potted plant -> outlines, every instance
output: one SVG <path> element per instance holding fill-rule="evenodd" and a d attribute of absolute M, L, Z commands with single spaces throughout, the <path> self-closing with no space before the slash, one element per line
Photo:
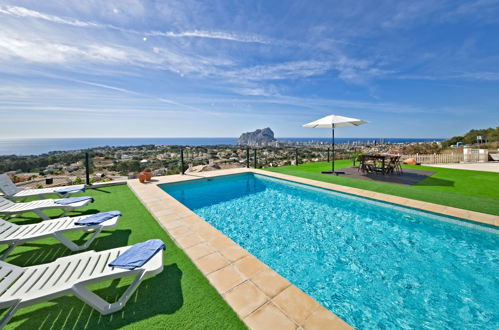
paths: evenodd
<path fill-rule="evenodd" d="M 152 173 L 151 169 L 147 168 L 142 172 L 145 174 L 147 182 L 148 181 L 150 181 L 152 177 Z"/>
<path fill-rule="evenodd" d="M 140 182 L 143 183 L 146 181 L 146 176 L 144 172 L 140 172 L 138 176 Z"/>

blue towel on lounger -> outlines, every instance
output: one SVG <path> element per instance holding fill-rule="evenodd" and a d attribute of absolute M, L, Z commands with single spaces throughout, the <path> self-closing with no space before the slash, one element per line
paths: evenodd
<path fill-rule="evenodd" d="M 84 196 L 82 197 L 73 197 L 56 200 L 55 203 L 61 205 L 68 205 L 70 204 L 79 202 L 89 200 L 92 202 L 95 200 L 92 197 L 88 196 Z"/>
<path fill-rule="evenodd" d="M 117 216 L 121 216 L 122 215 L 120 211 L 110 211 L 106 212 L 103 212 L 95 214 L 92 215 L 82 219 L 78 220 L 75 224 L 80 225 L 85 225 L 89 226 L 93 225 L 97 225 L 101 223 L 111 219 Z"/>
<path fill-rule="evenodd" d="M 131 270 L 142 266 L 146 263 L 160 251 L 166 249 L 165 244 L 159 239 L 152 239 L 145 242 L 139 243 L 134 245 L 127 250 L 122 254 L 108 264 L 110 267 L 114 267 L 126 269 Z"/>
<path fill-rule="evenodd" d="M 68 186 L 59 188 L 54 190 L 57 193 L 64 195 L 71 193 L 84 192 L 85 192 L 86 189 L 84 185 L 76 185 L 74 186 Z"/>

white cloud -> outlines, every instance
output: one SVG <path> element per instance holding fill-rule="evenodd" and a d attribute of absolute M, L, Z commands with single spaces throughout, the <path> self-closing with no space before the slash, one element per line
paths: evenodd
<path fill-rule="evenodd" d="M 232 33 L 217 31 L 193 30 L 194 31 L 174 32 L 163 32 L 155 31 L 146 33 L 146 35 L 151 36 L 160 36 L 176 38 L 184 38 L 188 37 L 195 38 L 200 38 L 217 39 L 224 40 L 241 42 L 246 43 L 256 43 L 267 44 L 271 43 L 271 41 L 261 36 Z"/>
<path fill-rule="evenodd" d="M 12 30 L 8 32 L 0 32 L 0 59 L 5 61 L 10 60 L 14 63 L 19 64 L 19 59 L 29 63 L 56 64 L 79 64 L 91 62 L 101 64 L 157 65 L 161 62 L 149 53 L 132 47 L 117 45 L 107 44 L 97 41 L 85 43 L 86 42 L 79 42 L 68 35 L 67 40 L 55 41 L 50 36 L 38 35 Z"/>
<path fill-rule="evenodd" d="M 477 22 L 484 23 L 496 22 L 499 21 L 499 2 L 496 0 L 475 0 L 456 4 L 454 8 L 443 13 L 440 18 L 442 20 L 456 21 L 465 19 L 466 20 L 473 20 Z"/>
<path fill-rule="evenodd" d="M 60 17 L 59 16 L 46 14 L 41 12 L 17 6 L 0 6 L 0 13 L 15 17 L 40 19 L 54 23 L 69 25 L 76 27 L 82 27 L 107 28 L 117 30 L 122 32 L 148 36 L 159 36 L 175 38 L 199 38 L 216 39 L 248 43 L 255 43 L 268 44 L 272 42 L 271 40 L 261 36 L 242 34 L 230 32 L 199 30 L 173 32 L 169 31 L 165 32 L 156 31 L 144 32 L 130 29 L 126 29 L 109 24 L 105 24 L 89 21 L 83 21 L 76 19 Z M 113 8 L 112 10 L 115 14 L 119 13 L 119 9 Z M 144 42 L 148 38 L 143 38 Z"/>
<path fill-rule="evenodd" d="M 453 76 L 456 78 L 461 78 L 469 80 L 493 81 L 499 81 L 499 72 L 468 72 Z"/>
<path fill-rule="evenodd" d="M 4 60 L 21 58 L 20 59 L 32 62 L 45 63 L 62 63 L 67 61 L 72 57 L 73 57 L 86 53 L 79 48 L 58 43 L 40 43 L 33 41 L 20 39 L 11 37 L 3 33 L 0 33 L 0 58 Z"/>
<path fill-rule="evenodd" d="M 344 21 L 332 16 L 330 25 L 324 21 L 311 23 L 310 34 L 305 33 L 310 26 L 304 25 L 304 34 L 288 42 L 270 37 L 277 31 L 267 17 L 257 22 L 264 26 L 268 26 L 269 36 L 239 31 L 251 31 L 245 15 L 237 17 L 240 24 L 216 24 L 217 17 L 206 17 L 206 5 L 184 1 L 174 4 L 160 4 L 170 12 L 161 25 L 156 19 L 154 27 L 146 24 L 148 19 L 160 17 L 160 13 L 152 13 L 158 8 L 139 1 L 133 1 L 135 11 L 117 1 L 106 2 L 101 12 L 93 13 L 99 2 L 74 2 L 63 8 L 62 1 L 49 1 L 52 5 L 43 6 L 34 2 L 32 7 L 40 11 L 18 6 L 0 5 L 0 16 L 5 19 L 0 21 L 0 69 L 16 71 L 12 67 L 24 68 L 31 64 L 35 70 L 58 69 L 62 68 L 71 72 L 90 73 L 104 76 L 115 69 L 126 73 L 137 72 L 143 73 L 140 69 L 170 71 L 188 79 L 209 79 L 210 86 L 219 90 L 254 96 L 275 96 L 281 94 L 289 81 L 319 77 L 336 78 L 350 84 L 371 85 L 373 81 L 387 77 L 398 78 L 395 71 L 401 71 L 393 62 L 393 50 L 400 56 L 398 44 L 386 48 L 376 45 L 366 50 L 360 48 L 369 43 L 363 39 L 356 43 L 359 32 L 342 34 L 348 28 L 354 29 L 358 26 L 379 31 L 390 27 L 394 28 L 421 19 L 427 14 L 437 12 L 441 6 L 440 1 L 430 7 L 427 2 L 415 4 L 374 5 L 367 11 L 357 6 L 336 9 L 334 14 L 344 16 Z M 476 72 L 475 73 L 442 75 L 453 79 L 498 81 L 497 72 Z M 281 35 L 290 36 L 296 29 L 288 23 Z M 178 21 L 172 20 L 175 15 L 181 15 Z M 233 41 L 233 43 L 221 43 L 217 40 Z M 407 50 L 412 51 L 411 47 L 399 47 Z M 349 24 L 355 20 L 359 20 L 358 24 Z M 465 13 L 465 8 L 456 11 Z M 343 38 L 339 43 L 338 34 Z M 268 31 L 260 29 L 252 29 L 256 31 Z M 26 18 L 32 19 L 26 24 Z M 69 25 L 62 27 L 55 24 Z"/>
<path fill-rule="evenodd" d="M 276 96 L 280 95 L 280 94 L 275 86 L 248 86 L 246 87 L 240 87 L 234 88 L 234 92 L 235 92 L 242 95 L 253 96 Z"/>
<path fill-rule="evenodd" d="M 258 100 L 254 100 L 251 102 L 259 103 L 282 104 L 295 107 L 301 107 L 306 108 L 317 113 L 331 112 L 333 108 L 336 111 L 352 111 L 370 113 L 375 112 L 398 113 L 430 113 L 435 112 L 435 109 L 431 109 L 403 104 L 386 102 L 374 102 L 338 99 L 312 98 L 302 97 L 280 96 L 274 96 Z"/>
<path fill-rule="evenodd" d="M 97 27 L 102 25 L 95 23 L 91 22 L 87 22 L 73 19 L 62 18 L 57 16 L 45 14 L 40 12 L 17 6 L 0 6 L 0 13 L 12 16 L 20 17 L 25 18 L 32 18 L 41 19 L 55 23 L 70 25 L 78 27 Z"/>
<path fill-rule="evenodd" d="M 18 6 L 0 6 L 0 13 L 16 18 L 32 18 L 53 23 L 69 25 L 77 29 L 92 28 L 93 32 L 84 33 L 82 40 L 73 38 L 78 32 L 70 32 L 45 26 L 43 30 L 25 30 L 12 28 L 0 37 L 0 58 L 15 60 L 20 58 L 27 62 L 50 64 L 78 64 L 91 62 L 98 64 L 123 64 L 171 71 L 181 75 L 227 79 L 231 82 L 240 82 L 242 91 L 246 88 L 245 93 L 266 93 L 263 86 L 254 86 L 248 89 L 245 82 L 296 79 L 320 76 L 336 71 L 338 78 L 353 84 L 364 84 L 373 78 L 381 76 L 387 72 L 373 65 L 370 61 L 354 59 L 346 55 L 329 55 L 313 54 L 307 43 L 282 41 L 253 34 L 195 29 L 162 32 L 158 31 L 148 32 L 122 28 L 110 24 L 57 16 Z M 189 39 L 224 40 L 245 43 L 264 44 L 268 52 L 275 52 L 275 57 L 286 47 L 300 51 L 303 59 L 291 59 L 289 55 L 281 58 L 274 64 L 255 65 L 248 63 L 241 51 L 233 52 L 230 47 L 226 49 L 216 44 L 199 44 L 192 40 L 169 41 L 163 39 Z M 94 28 L 105 30 L 117 31 L 117 33 L 96 34 Z M 118 8 L 110 7 L 110 11 L 117 15 L 121 12 Z M 334 45 L 333 54 L 344 54 Z M 75 7 L 82 10 L 88 11 L 87 5 Z M 142 40 L 141 45 L 129 41 Z M 325 49 L 321 52 L 331 52 L 331 49 Z"/>
<path fill-rule="evenodd" d="M 209 76 L 216 75 L 219 70 L 217 67 L 226 67 L 234 64 L 230 59 L 204 56 L 201 55 L 191 54 L 184 50 L 171 47 L 172 48 L 159 47 L 155 47 L 152 49 L 158 61 L 162 63 L 162 68 L 167 69 L 180 75 L 191 74 L 202 76 Z"/>
<path fill-rule="evenodd" d="M 325 74 L 331 67 L 330 63 L 323 61 L 308 60 L 310 61 L 296 61 L 279 63 L 274 65 L 259 65 L 225 73 L 228 77 L 246 80 L 253 80 L 258 81 L 273 80 L 294 79 L 303 78 Z"/>
<path fill-rule="evenodd" d="M 439 75 L 435 74 L 431 75 L 419 74 L 396 75 L 392 77 L 397 79 L 420 80 L 431 80 L 436 81 L 451 80 L 474 81 L 499 81 L 499 72 L 461 72 L 463 73 L 449 74 L 443 74 Z"/>

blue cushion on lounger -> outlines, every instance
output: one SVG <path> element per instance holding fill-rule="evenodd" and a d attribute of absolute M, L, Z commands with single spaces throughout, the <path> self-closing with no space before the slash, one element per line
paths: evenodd
<path fill-rule="evenodd" d="M 88 200 L 91 200 L 92 203 L 95 200 L 91 197 L 87 196 L 82 196 L 84 197 L 73 197 L 56 200 L 55 203 L 61 205 L 68 205 L 70 204 Z"/>
<path fill-rule="evenodd" d="M 79 220 L 74 224 L 81 225 L 85 225 L 89 226 L 92 225 L 96 225 L 111 219 L 117 216 L 121 216 L 122 215 L 120 211 L 110 211 L 106 212 L 103 212 L 91 215 L 91 216 Z"/>
<path fill-rule="evenodd" d="M 161 240 L 157 239 L 152 239 L 145 242 L 135 244 L 114 260 L 109 263 L 109 267 L 116 267 L 125 269 L 130 270 L 143 266 L 148 261 L 157 253 L 161 250 L 166 250 L 165 244 Z"/>
<path fill-rule="evenodd" d="M 75 186 L 72 186 L 62 187 L 54 190 L 54 191 L 63 195 L 70 193 L 84 192 L 86 189 L 84 185 L 79 185 Z"/>

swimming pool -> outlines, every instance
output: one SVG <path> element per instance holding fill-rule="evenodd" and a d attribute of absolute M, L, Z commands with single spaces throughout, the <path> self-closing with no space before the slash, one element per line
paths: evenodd
<path fill-rule="evenodd" d="M 450 328 L 473 329 L 497 328 L 499 321 L 499 231 L 495 228 L 348 195 L 256 174 L 244 174 L 208 179 L 203 179 L 160 186 L 167 192 L 340 317 L 356 328 Z"/>

